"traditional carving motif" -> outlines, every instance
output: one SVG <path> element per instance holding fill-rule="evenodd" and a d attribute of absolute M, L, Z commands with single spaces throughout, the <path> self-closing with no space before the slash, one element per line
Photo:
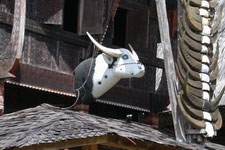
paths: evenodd
<path fill-rule="evenodd" d="M 32 13 L 35 21 L 39 23 L 50 24 L 58 25 L 62 25 L 63 23 L 63 12 L 64 0 L 47 0 L 49 1 L 41 0 L 34 0 L 34 2 L 32 2 L 33 8 L 33 13 L 31 10 L 30 13 Z"/>
<path fill-rule="evenodd" d="M 185 119 L 191 124 L 193 128 L 201 130 L 205 137 L 212 137 L 216 135 L 216 131 L 220 129 L 222 125 L 222 118 L 220 113 L 218 109 L 218 105 L 221 98 L 224 92 L 225 86 L 222 90 L 220 94 L 216 97 L 214 95 L 214 91 L 216 86 L 216 82 L 217 76 L 219 71 L 217 63 L 218 57 L 218 46 L 213 53 L 213 44 L 217 37 L 217 32 L 221 22 L 222 12 L 221 8 L 216 22 L 213 22 L 215 13 L 215 8 L 217 4 L 217 0 L 181 0 L 181 3 L 184 8 L 182 14 L 178 19 L 179 27 L 179 35 L 178 33 L 179 42 L 177 64 L 176 69 L 179 80 L 181 84 L 181 90 L 177 102 L 180 109 Z"/>

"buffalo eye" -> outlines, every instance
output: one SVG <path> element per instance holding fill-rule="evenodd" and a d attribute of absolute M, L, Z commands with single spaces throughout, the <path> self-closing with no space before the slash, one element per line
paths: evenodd
<path fill-rule="evenodd" d="M 127 60 L 129 58 L 128 55 L 126 55 L 126 54 L 122 56 L 122 59 Z"/>

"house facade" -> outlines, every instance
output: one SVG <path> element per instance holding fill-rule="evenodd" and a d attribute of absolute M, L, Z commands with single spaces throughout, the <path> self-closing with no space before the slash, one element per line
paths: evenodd
<path fill-rule="evenodd" d="M 94 107 L 102 108 L 97 105 L 107 105 L 118 108 L 123 108 L 137 112 L 144 113 L 155 112 L 165 110 L 168 103 L 168 95 L 164 78 L 161 83 L 157 91 L 155 90 L 156 78 L 156 68 L 163 68 L 163 60 L 156 57 L 157 53 L 157 44 L 160 40 L 156 9 L 154 0 L 149 1 L 145 0 L 137 1 L 128 0 L 118 1 L 118 7 L 115 2 L 109 0 L 99 1 L 93 1 L 53 0 L 49 1 L 39 0 L 27 0 L 26 5 L 26 23 L 23 50 L 19 65 L 12 70 L 15 77 L 5 81 L 5 112 L 7 113 L 26 108 L 32 107 L 44 102 L 64 107 L 72 104 L 76 98 L 73 87 L 74 81 L 73 72 L 77 65 L 86 58 L 90 57 L 93 50 L 90 46 L 90 42 L 85 34 L 86 31 L 90 32 L 97 39 L 101 40 L 101 36 L 105 33 L 105 37 L 101 43 L 109 47 L 128 47 L 128 43 L 133 45 L 146 69 L 145 76 L 139 79 L 125 79 L 120 82 L 96 102 Z M 13 23 L 14 5 L 14 1 L 1 0 L 0 7 L 2 17 L 0 18 L 1 34 L 1 51 L 3 52 L 6 47 L 10 38 Z M 174 20 L 175 16 L 175 11 L 170 11 L 169 15 Z M 167 6 L 172 10 L 174 9 L 173 3 Z M 174 36 L 175 31 L 171 31 L 171 36 Z M 175 20 L 170 25 L 174 26 Z M 64 101 L 60 100 L 63 97 Z"/>

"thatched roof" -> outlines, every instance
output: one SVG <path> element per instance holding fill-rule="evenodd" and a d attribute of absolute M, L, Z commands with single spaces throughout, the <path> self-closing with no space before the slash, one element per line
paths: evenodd
<path fill-rule="evenodd" d="M 169 147 L 181 147 L 187 149 L 202 149 L 199 145 L 188 144 L 177 142 L 174 137 L 174 136 L 167 133 L 164 133 L 147 125 L 142 124 L 133 122 L 129 123 L 125 121 L 112 119 L 108 119 L 88 114 L 81 113 L 70 110 L 63 109 L 55 107 L 45 104 L 37 107 L 24 110 L 4 115 L 0 117 L 0 150 L 10 148 L 17 147 L 26 147 L 25 150 L 30 148 L 26 146 L 39 146 L 45 143 L 52 144 L 65 141 L 79 139 L 85 139 L 95 137 L 100 137 L 108 135 L 116 135 L 120 137 L 124 137 L 128 139 L 132 142 L 132 140 L 160 145 L 165 145 Z M 217 149 L 225 149 L 223 146 L 211 143 L 207 143 L 207 148 Z"/>

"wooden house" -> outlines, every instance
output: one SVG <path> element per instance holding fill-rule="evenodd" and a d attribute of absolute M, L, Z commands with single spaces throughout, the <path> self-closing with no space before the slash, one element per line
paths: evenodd
<path fill-rule="evenodd" d="M 158 112 L 166 111 L 169 104 L 169 99 L 163 60 L 157 50 L 157 45 L 160 41 L 159 25 L 157 16 L 155 0 L 51 0 L 26 0 L 26 20 L 24 42 L 22 55 L 19 61 L 11 71 L 16 77 L 5 80 L 4 87 L 4 99 L 5 114 L 33 107 L 39 107 L 25 111 L 21 113 L 32 113 L 33 116 L 40 114 L 47 116 L 53 113 L 54 114 L 62 109 L 49 107 L 49 112 L 52 108 L 54 111 L 45 113 L 48 107 L 39 106 L 41 103 L 47 103 L 59 107 L 67 107 L 73 104 L 76 99 L 73 88 L 74 80 L 73 72 L 77 65 L 86 58 L 92 56 L 93 50 L 89 40 L 86 35 L 86 31 L 90 32 L 93 36 L 104 44 L 109 47 L 123 47 L 127 48 L 129 42 L 133 45 L 146 69 L 144 77 L 139 79 L 123 79 L 114 87 L 108 92 L 89 106 L 89 113 L 97 116 L 90 116 L 91 119 L 102 117 L 120 119 L 126 119 L 128 115 L 132 114 L 132 120 L 158 127 Z M 150 144 L 155 143 L 155 147 L 172 148 L 177 147 L 194 149 L 195 145 L 184 145 L 177 143 L 169 138 L 161 145 L 158 139 L 143 136 L 132 139 L 127 135 L 134 132 L 132 136 L 136 136 L 137 131 L 129 130 L 127 124 L 120 123 L 126 127 L 126 136 L 120 135 L 121 130 L 115 129 L 116 135 L 111 136 L 112 131 L 104 128 L 104 134 L 100 138 L 93 136 L 89 139 L 87 134 L 79 137 L 84 139 L 89 144 L 83 144 L 82 140 L 68 141 L 71 138 L 65 138 L 61 144 L 58 139 L 52 139 L 54 144 L 49 146 L 56 146 L 56 149 L 67 148 L 79 146 L 87 146 L 86 149 L 90 149 L 97 150 L 96 144 L 100 144 L 105 149 L 111 149 L 103 146 L 110 146 L 122 149 L 135 149 L 132 144 L 139 144 L 140 148 L 147 149 L 152 148 Z M 11 32 L 13 23 L 14 5 L 14 0 L 0 0 L 0 55 L 3 54 L 10 40 Z M 175 0 L 167 0 L 167 10 L 169 22 L 171 43 L 176 58 L 175 52 L 177 44 L 176 29 L 177 6 Z M 160 122 L 160 127 L 169 131 L 173 131 L 171 115 L 163 113 Z M 25 142 L 21 145 L 14 145 L 16 148 L 26 146 L 26 140 L 20 141 Z M 169 136 L 163 133 L 162 139 Z M 217 132 L 222 138 L 224 134 Z M 40 142 L 32 143 L 37 146 Z M 83 115 L 74 113 L 79 117 Z M 110 122 L 110 119 L 105 121 L 105 123 Z M 50 148 L 47 144 L 44 148 Z M 60 138 L 62 134 L 55 137 Z M 209 148 L 213 147 L 211 142 Z M 157 77 L 162 75 L 162 79 Z M 221 139 L 220 143 L 224 144 Z M 104 39 L 101 35 L 105 35 Z M 91 120 L 83 120 L 87 122 Z M 52 128 L 48 130 L 51 132 Z"/>
<path fill-rule="evenodd" d="M 127 114 L 134 113 L 137 119 L 142 113 L 157 112 L 165 109 L 169 102 L 165 79 L 156 93 L 155 89 L 156 73 L 156 68 L 163 68 L 163 60 L 156 57 L 157 51 L 157 44 L 160 40 L 156 9 L 154 0 L 142 0 L 138 1 L 134 0 L 123 0 L 119 2 L 119 6 L 113 20 L 109 13 L 112 1 L 108 0 L 102 1 L 94 1 L 54 0 L 47 1 L 41 0 L 28 0 L 26 6 L 26 29 L 22 56 L 19 65 L 12 71 L 16 77 L 10 79 L 5 82 L 5 113 L 7 113 L 26 108 L 32 107 L 45 102 L 59 106 L 68 106 L 72 104 L 76 96 L 73 90 L 73 85 L 74 81 L 73 72 L 75 68 L 92 50 L 88 49 L 90 42 L 84 32 L 88 31 L 98 38 L 104 33 L 106 20 L 111 19 L 108 23 L 108 30 L 102 44 L 113 47 L 127 47 L 128 42 L 133 45 L 145 66 L 146 70 L 145 76 L 140 79 L 132 79 L 122 80 L 111 90 L 93 104 L 93 113 L 100 114 L 107 111 L 103 109 L 114 109 L 118 110 L 103 115 L 119 118 L 124 118 Z M 1 30 L 1 50 L 5 49 L 9 40 L 13 21 L 14 1 L 1 0 L 0 6 L 1 14 L 0 22 Z M 170 9 L 169 14 L 171 18 L 175 18 L 175 3 L 169 1 L 168 8 Z M 175 31 L 172 31 L 170 36 L 174 36 Z M 175 20 L 170 23 L 174 27 Z"/>

